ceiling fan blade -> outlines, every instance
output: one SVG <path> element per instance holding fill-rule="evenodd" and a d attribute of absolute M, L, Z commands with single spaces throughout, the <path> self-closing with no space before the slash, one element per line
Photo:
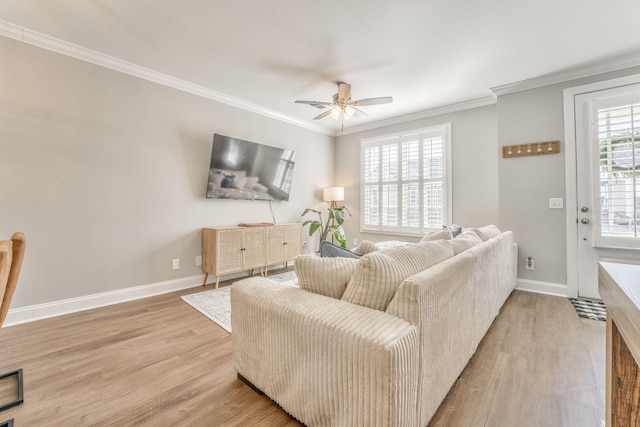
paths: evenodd
<path fill-rule="evenodd" d="M 349 100 L 351 95 L 351 85 L 343 82 L 339 82 L 338 85 L 338 98 L 345 101 Z"/>
<path fill-rule="evenodd" d="M 392 103 L 394 98 L 390 97 L 375 97 L 377 98 L 372 98 L 364 99 L 353 101 L 352 100 L 351 105 L 356 106 L 374 105 L 379 104 Z"/>
<path fill-rule="evenodd" d="M 354 109 L 354 115 L 355 117 L 360 119 L 364 119 L 369 117 L 367 113 L 366 113 L 362 110 L 358 108 L 353 107 Z"/>
<path fill-rule="evenodd" d="M 328 102 L 314 101 L 310 101 L 296 100 L 295 103 L 306 104 L 321 109 L 325 108 L 327 106 L 333 105 L 332 103 Z"/>
<path fill-rule="evenodd" d="M 315 117 L 314 116 L 314 120 L 319 120 L 331 114 L 331 109 L 328 110 Z"/>

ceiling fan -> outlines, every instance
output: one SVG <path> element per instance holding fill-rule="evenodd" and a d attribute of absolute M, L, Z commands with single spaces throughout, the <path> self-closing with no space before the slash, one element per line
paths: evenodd
<path fill-rule="evenodd" d="M 296 100 L 295 103 L 306 104 L 321 109 L 332 107 L 328 110 L 313 118 L 315 121 L 331 115 L 336 120 L 342 117 L 343 120 L 349 120 L 354 116 L 358 118 L 365 118 L 369 116 L 358 107 L 372 105 L 389 103 L 393 102 L 393 97 L 380 97 L 355 100 L 351 101 L 351 85 L 343 82 L 338 82 L 338 93 L 333 95 L 333 102 L 312 101 Z"/>

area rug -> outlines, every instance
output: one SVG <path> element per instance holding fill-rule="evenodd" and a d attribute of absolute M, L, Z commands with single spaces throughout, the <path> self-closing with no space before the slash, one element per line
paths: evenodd
<path fill-rule="evenodd" d="M 227 331 L 231 334 L 231 321 L 230 290 L 231 286 L 227 286 L 216 289 L 182 296 L 181 299 Z M 268 277 L 269 280 L 277 282 L 285 286 L 298 286 L 297 278 L 294 271 L 288 272 Z"/>
<path fill-rule="evenodd" d="M 593 300 L 581 298 L 569 298 L 575 309 L 577 313 L 580 317 L 589 319 L 602 321 L 606 321 L 606 308 L 605 304 L 601 301 L 597 300 Z"/>

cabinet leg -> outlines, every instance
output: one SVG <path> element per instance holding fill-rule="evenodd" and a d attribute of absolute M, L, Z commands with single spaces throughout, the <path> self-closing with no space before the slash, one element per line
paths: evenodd
<path fill-rule="evenodd" d="M 216 291 L 218 289 L 219 281 L 219 276 L 216 276 L 216 280 L 215 287 Z"/>
<path fill-rule="evenodd" d="M 207 281 L 208 275 L 208 273 L 205 273 L 205 276 L 202 286 L 205 286 Z"/>

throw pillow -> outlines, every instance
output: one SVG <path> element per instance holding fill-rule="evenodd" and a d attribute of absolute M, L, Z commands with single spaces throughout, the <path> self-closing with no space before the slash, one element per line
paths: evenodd
<path fill-rule="evenodd" d="M 358 259 L 339 257 L 319 257 L 313 254 L 297 256 L 294 263 L 294 268 L 297 275 L 300 289 L 337 299 L 341 298 L 345 290 L 348 283 L 352 276 L 358 262 Z"/>
<path fill-rule="evenodd" d="M 452 232 L 451 233 L 453 238 L 457 237 L 462 231 L 462 227 L 454 224 L 453 224 L 449 227 L 448 227 L 445 225 L 442 226 L 444 231 L 445 230 Z"/>
<path fill-rule="evenodd" d="M 489 226 L 479 227 L 481 228 L 476 228 L 475 231 L 482 240 L 483 242 L 488 240 L 491 238 L 496 237 L 502 233 L 497 226 L 493 225 L 487 225 Z"/>
<path fill-rule="evenodd" d="M 378 250 L 380 249 L 376 243 L 367 240 L 363 240 L 353 249 L 351 251 L 356 254 L 364 255 Z"/>
<path fill-rule="evenodd" d="M 342 300 L 375 309 L 384 311 L 394 296 L 401 283 L 407 278 L 453 256 L 452 248 L 449 242 L 440 240 L 382 250 L 365 255 L 360 259 L 343 295 Z"/>
<path fill-rule="evenodd" d="M 235 178 L 232 183 L 232 187 L 235 188 L 239 189 L 243 189 L 245 185 L 247 178 L 245 177 L 235 177 Z"/>
<path fill-rule="evenodd" d="M 268 188 L 264 186 L 259 183 L 258 183 L 253 186 L 253 190 L 259 192 L 263 193 L 267 193 L 268 192 Z"/>
<path fill-rule="evenodd" d="M 247 177 L 246 180 L 244 187 L 249 190 L 252 190 L 257 183 L 259 178 L 257 177 Z"/>
<path fill-rule="evenodd" d="M 211 181 L 215 187 L 220 188 L 221 188 L 221 184 L 224 177 L 222 174 L 218 173 L 219 174 L 213 174 L 211 177 Z"/>
<path fill-rule="evenodd" d="M 231 188 L 233 180 L 235 177 L 235 175 L 229 175 L 225 174 L 224 177 L 221 182 L 221 188 Z"/>
<path fill-rule="evenodd" d="M 356 254 L 346 249 L 327 241 L 322 241 L 320 245 L 320 257 L 336 257 L 355 258 L 359 258 L 363 255 Z"/>
<path fill-rule="evenodd" d="M 452 248 L 454 256 L 459 254 L 472 247 L 483 242 L 474 229 L 467 229 L 456 237 L 450 241 Z"/>
<path fill-rule="evenodd" d="M 420 243 L 429 241 L 440 240 L 450 240 L 454 237 L 450 231 L 448 230 L 444 230 L 440 231 L 432 232 L 426 235 L 422 238 Z"/>

